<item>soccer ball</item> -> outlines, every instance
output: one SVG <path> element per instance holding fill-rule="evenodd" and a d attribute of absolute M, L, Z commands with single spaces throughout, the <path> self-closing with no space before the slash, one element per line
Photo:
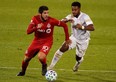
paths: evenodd
<path fill-rule="evenodd" d="M 48 70 L 46 74 L 45 73 L 45 78 L 46 78 L 48 82 L 52 82 L 56 80 L 57 78 L 57 73 L 53 70 Z"/>

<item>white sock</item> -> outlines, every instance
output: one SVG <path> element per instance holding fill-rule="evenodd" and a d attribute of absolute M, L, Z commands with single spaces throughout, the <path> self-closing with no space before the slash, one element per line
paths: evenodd
<path fill-rule="evenodd" d="M 64 52 L 62 52 L 59 50 L 57 50 L 56 53 L 55 53 L 51 63 L 49 67 L 48 66 L 48 70 L 53 69 L 53 68 L 59 60 L 61 57 L 63 53 Z"/>

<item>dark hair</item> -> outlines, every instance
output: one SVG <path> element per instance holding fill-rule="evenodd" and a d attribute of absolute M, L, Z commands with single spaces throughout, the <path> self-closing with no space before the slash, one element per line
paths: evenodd
<path fill-rule="evenodd" d="M 76 2 L 73 2 L 71 6 L 78 6 L 80 9 L 81 5 L 80 2 L 74 1 Z"/>
<path fill-rule="evenodd" d="M 47 6 L 40 6 L 38 10 L 38 12 L 42 14 L 44 10 L 49 10 Z"/>

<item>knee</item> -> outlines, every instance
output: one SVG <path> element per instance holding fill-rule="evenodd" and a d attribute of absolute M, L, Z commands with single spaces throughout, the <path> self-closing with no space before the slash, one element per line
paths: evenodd
<path fill-rule="evenodd" d="M 24 62 L 28 62 L 32 59 L 30 58 L 26 56 L 25 55 Z"/>
<path fill-rule="evenodd" d="M 43 56 L 38 55 L 38 59 L 41 60 L 45 59 L 44 58 Z"/>
<path fill-rule="evenodd" d="M 47 55 L 41 52 L 38 54 L 38 59 L 41 60 L 43 60 L 46 56 Z"/>

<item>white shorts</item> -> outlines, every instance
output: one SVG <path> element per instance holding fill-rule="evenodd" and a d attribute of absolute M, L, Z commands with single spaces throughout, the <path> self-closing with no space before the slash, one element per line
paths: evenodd
<path fill-rule="evenodd" d="M 76 55 L 80 57 L 83 57 L 84 56 L 87 49 L 89 43 L 89 39 L 85 40 L 78 40 L 72 35 L 71 34 L 70 39 L 72 42 L 69 46 L 69 50 L 72 49 L 76 48 Z"/>

